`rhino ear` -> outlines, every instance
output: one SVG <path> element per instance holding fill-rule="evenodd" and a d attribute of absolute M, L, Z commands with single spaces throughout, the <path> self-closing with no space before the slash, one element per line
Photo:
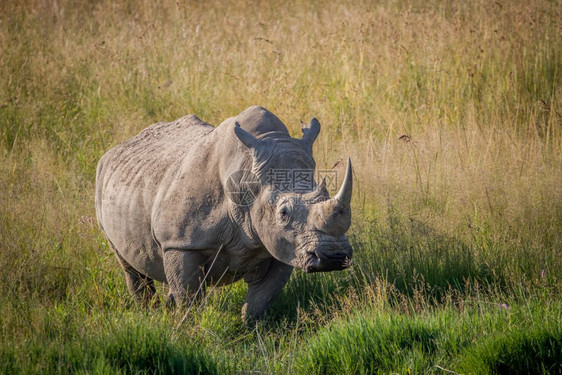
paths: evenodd
<path fill-rule="evenodd" d="M 240 127 L 240 126 L 237 121 L 235 124 L 234 131 L 237 137 L 244 145 L 250 149 L 257 149 L 258 145 L 259 145 L 260 141 L 249 133 Z"/>
<path fill-rule="evenodd" d="M 310 124 L 307 125 L 303 123 L 302 126 L 302 130 L 303 134 L 302 141 L 310 145 L 312 145 L 319 133 L 321 128 L 320 124 L 316 118 L 313 118 L 310 123 Z"/>

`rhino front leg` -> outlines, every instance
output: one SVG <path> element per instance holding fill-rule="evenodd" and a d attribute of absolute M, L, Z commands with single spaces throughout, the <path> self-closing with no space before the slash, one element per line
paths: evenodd
<path fill-rule="evenodd" d="M 190 251 L 169 249 L 164 251 L 163 259 L 164 263 L 164 269 L 169 289 L 168 299 L 166 305 L 170 307 L 187 304 L 190 298 L 196 298 L 195 294 L 199 289 L 204 276 L 203 269 L 206 259 L 207 258 L 198 253 Z M 201 286 L 200 294 L 204 293 L 204 286 Z"/>
<path fill-rule="evenodd" d="M 255 271 L 247 275 L 244 280 L 248 285 L 248 291 L 245 304 L 242 309 L 242 319 L 247 322 L 261 318 L 271 302 L 275 299 L 289 279 L 293 269 L 293 267 L 278 261 L 272 258 L 264 261 L 258 265 Z"/>

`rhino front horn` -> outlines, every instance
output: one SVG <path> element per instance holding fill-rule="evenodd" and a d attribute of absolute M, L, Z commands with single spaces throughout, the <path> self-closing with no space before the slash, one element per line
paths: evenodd
<path fill-rule="evenodd" d="M 341 188 L 337 194 L 334 198 L 339 202 L 345 206 L 349 206 L 351 202 L 352 192 L 352 184 L 353 186 L 352 177 L 352 168 L 350 158 L 348 158 L 346 172 Z"/>

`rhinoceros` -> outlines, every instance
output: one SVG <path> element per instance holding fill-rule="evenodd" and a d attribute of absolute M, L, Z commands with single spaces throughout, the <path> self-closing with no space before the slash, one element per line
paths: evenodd
<path fill-rule="evenodd" d="M 134 137 L 109 150 L 99 161 L 96 178 L 95 204 L 98 223 L 125 272 L 126 283 L 130 292 L 142 303 L 150 303 L 155 293 L 154 279 L 169 285 L 168 305 L 186 304 L 207 285 L 224 285 L 243 279 L 248 285 L 247 297 L 242 309 L 242 316 L 246 321 L 260 318 L 288 281 L 294 267 L 310 272 L 342 270 L 351 264 L 352 248 L 345 234 L 351 223 L 352 170 L 349 158 L 345 176 L 338 194 L 331 199 L 324 180 L 318 183 L 309 175 L 300 191 L 294 188 L 297 174 L 316 170 L 311 148 L 320 131 L 320 123 L 315 119 L 303 126 L 301 139 L 292 138 L 284 124 L 272 113 L 262 107 L 254 106 L 214 127 L 191 114 L 173 122 L 153 124 Z"/>

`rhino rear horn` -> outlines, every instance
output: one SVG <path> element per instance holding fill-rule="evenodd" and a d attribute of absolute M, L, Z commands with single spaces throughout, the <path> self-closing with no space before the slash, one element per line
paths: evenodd
<path fill-rule="evenodd" d="M 239 123 L 237 121 L 235 124 L 234 131 L 237 137 L 244 145 L 250 149 L 257 149 L 261 141 L 240 127 Z"/>
<path fill-rule="evenodd" d="M 317 185 L 315 192 L 316 195 L 322 197 L 328 197 L 329 199 L 329 193 L 326 186 L 326 179 L 327 178 L 323 177 L 321 182 Z"/>
<path fill-rule="evenodd" d="M 302 130 L 303 134 L 302 141 L 311 145 L 313 144 L 319 133 L 321 128 L 319 121 L 315 118 L 314 117 L 308 125 L 307 125 L 303 123 L 302 126 Z"/>
<path fill-rule="evenodd" d="M 353 181 L 352 180 L 352 168 L 350 158 L 348 158 L 346 172 L 342 185 L 338 193 L 334 198 L 335 199 L 345 206 L 349 206 L 351 202 Z"/>

